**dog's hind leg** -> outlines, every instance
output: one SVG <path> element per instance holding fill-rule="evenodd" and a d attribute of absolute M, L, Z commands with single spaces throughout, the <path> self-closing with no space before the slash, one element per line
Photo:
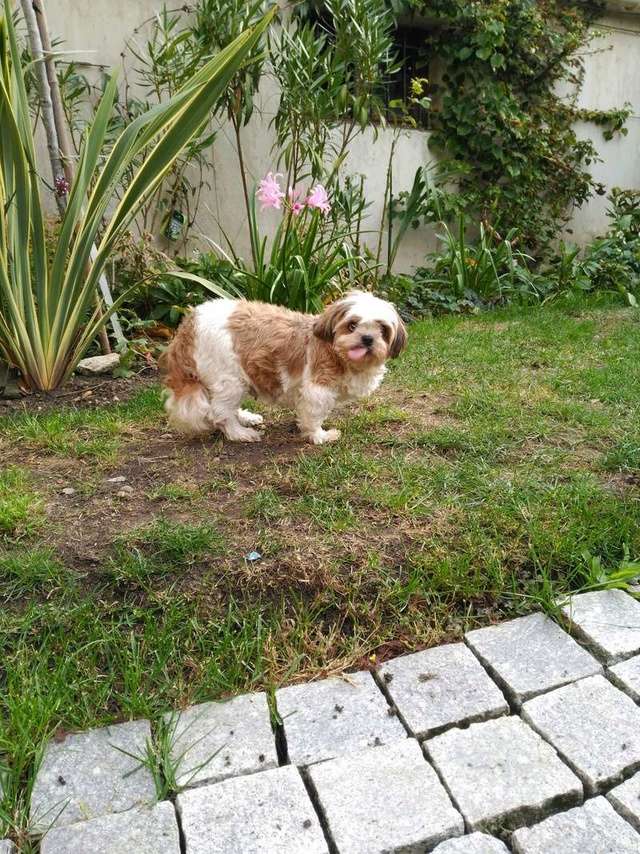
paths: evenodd
<path fill-rule="evenodd" d="M 262 439 L 261 433 L 254 429 L 239 416 L 242 411 L 239 405 L 244 396 L 246 391 L 244 387 L 235 381 L 217 383 L 210 391 L 210 408 L 209 417 L 213 426 L 222 431 L 229 440 L 241 442 L 256 442 Z"/>
<path fill-rule="evenodd" d="M 237 417 L 241 424 L 246 427 L 256 427 L 261 425 L 265 422 L 262 416 L 242 408 L 237 410 Z"/>

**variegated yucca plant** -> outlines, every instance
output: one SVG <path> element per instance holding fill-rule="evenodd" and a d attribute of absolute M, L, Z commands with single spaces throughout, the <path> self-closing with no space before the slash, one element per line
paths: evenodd
<path fill-rule="evenodd" d="M 70 375 L 109 316 L 103 305 L 96 308 L 95 297 L 99 279 L 112 250 L 179 154 L 201 128 L 230 82 L 259 40 L 277 10 L 273 9 L 254 27 L 246 31 L 204 65 L 170 100 L 149 110 L 126 127 L 107 152 L 105 139 L 118 84 L 112 75 L 83 139 L 69 198 L 52 246 L 41 201 L 41 182 L 35 156 L 34 137 L 10 0 L 4 0 L 0 12 L 0 356 L 20 370 L 23 383 L 31 389 L 52 390 Z M 144 158 L 117 202 L 116 188 L 142 154 Z"/>

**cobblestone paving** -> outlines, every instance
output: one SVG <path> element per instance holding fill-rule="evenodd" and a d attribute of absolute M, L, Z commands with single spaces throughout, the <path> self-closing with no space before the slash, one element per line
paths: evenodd
<path fill-rule="evenodd" d="M 223 703 L 206 703 L 165 719 L 175 738 L 170 751 L 180 791 L 174 799 L 156 803 L 153 776 L 139 760 L 157 729 L 144 720 L 72 735 L 48 745 L 33 788 L 32 819 L 44 854 L 382 854 L 501 854 L 594 854 L 640 852 L 640 602 L 620 590 L 581 594 L 560 611 L 561 625 L 540 613 L 469 633 L 465 641 L 398 658 L 376 670 L 278 690 L 271 711 L 265 694 L 245 695 Z M 13 844 L 0 840 L 0 854 L 15 854 Z"/>

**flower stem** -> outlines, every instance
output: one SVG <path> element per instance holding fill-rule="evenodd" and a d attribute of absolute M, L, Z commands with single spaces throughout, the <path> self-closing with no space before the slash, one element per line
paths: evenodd
<path fill-rule="evenodd" d="M 243 152 L 241 141 L 240 128 L 238 119 L 232 109 L 231 114 L 231 118 L 234 130 L 236 141 L 236 145 L 244 197 L 251 250 L 252 257 L 255 267 L 257 255 L 253 232 L 251 225 L 251 211 Z"/>

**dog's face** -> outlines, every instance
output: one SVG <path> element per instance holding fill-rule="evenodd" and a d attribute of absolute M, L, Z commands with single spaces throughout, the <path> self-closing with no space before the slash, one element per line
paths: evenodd
<path fill-rule="evenodd" d="M 389 358 L 396 358 L 406 346 L 407 336 L 405 327 L 393 305 L 368 293 L 358 291 L 354 291 L 326 308 L 316 321 L 314 327 L 314 335 L 332 344 L 334 350 L 339 357 L 350 369 L 355 371 L 366 370 L 383 363 Z"/>

